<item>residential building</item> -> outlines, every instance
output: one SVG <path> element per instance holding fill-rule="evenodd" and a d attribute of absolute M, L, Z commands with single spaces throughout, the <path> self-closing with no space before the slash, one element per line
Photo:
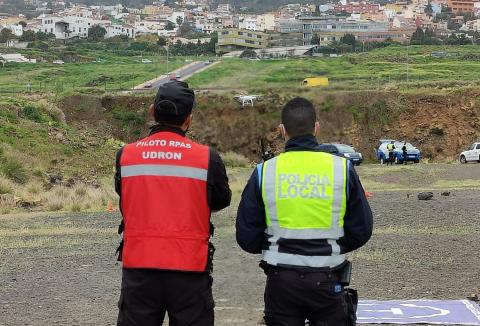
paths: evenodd
<path fill-rule="evenodd" d="M 83 17 L 79 15 L 75 16 L 51 15 L 41 15 L 41 25 L 37 26 L 37 31 L 54 34 L 56 39 L 84 38 L 88 37 L 88 30 L 95 25 L 99 25 L 105 28 L 107 31 L 106 38 L 121 35 L 125 35 L 132 38 L 135 38 L 135 30 L 133 26 L 129 25 L 123 25 L 113 24 L 108 20 L 99 20 L 88 17 Z"/>
<path fill-rule="evenodd" d="M 269 36 L 267 33 L 242 29 L 233 28 L 218 31 L 218 42 L 216 46 L 216 52 L 220 54 L 226 53 L 237 50 L 252 49 L 260 49 L 267 48 L 269 43 Z"/>
<path fill-rule="evenodd" d="M 309 45 L 312 37 L 314 33 L 338 32 L 340 34 L 359 32 L 363 32 L 370 33 L 387 32 L 389 26 L 388 22 L 360 21 L 348 20 L 347 17 L 341 16 L 302 16 L 297 19 L 302 22 L 303 40 L 303 45 Z"/>
<path fill-rule="evenodd" d="M 256 26 L 256 30 L 261 31 L 271 31 L 275 30 L 275 15 L 271 13 L 267 13 L 267 14 L 258 15 L 257 18 Z"/>
<path fill-rule="evenodd" d="M 239 22 L 239 28 L 248 30 L 255 31 L 257 30 L 257 18 L 254 16 L 243 16 L 245 17 L 240 17 Z"/>
<path fill-rule="evenodd" d="M 220 13 L 228 13 L 233 10 L 232 9 L 232 8 L 230 4 L 218 4 L 217 9 L 216 11 Z"/>
<path fill-rule="evenodd" d="M 371 14 L 378 12 L 380 8 L 380 5 L 376 3 L 368 2 L 349 2 L 345 4 L 339 3 L 335 5 L 334 10 L 337 12 L 345 12 L 350 14 L 359 13 L 357 14 L 366 13 L 373 13 Z"/>
<path fill-rule="evenodd" d="M 448 5 L 452 10 L 452 12 L 457 14 L 460 13 L 473 13 L 475 10 L 475 6 L 474 4 L 479 1 L 477 0 L 448 0 Z"/>
<path fill-rule="evenodd" d="M 302 26 L 303 28 L 302 22 L 296 19 L 278 19 L 276 23 L 275 31 L 281 33 L 295 33 L 299 32 L 301 33 L 303 31 Z"/>
<path fill-rule="evenodd" d="M 269 36 L 269 47 L 288 47 L 303 46 L 303 42 L 302 35 L 304 35 L 300 32 L 296 32 L 298 33 L 270 33 Z"/>
<path fill-rule="evenodd" d="M 376 31 L 370 31 L 366 32 L 360 31 L 349 32 L 331 31 L 327 31 L 319 32 L 318 34 L 320 41 L 320 45 L 325 46 L 329 44 L 334 41 L 339 41 L 346 34 L 353 34 L 357 40 L 361 43 L 376 42 L 381 42 L 390 39 L 396 42 L 403 43 L 407 43 L 413 33 L 416 29 L 397 29 L 399 30 Z"/>
<path fill-rule="evenodd" d="M 128 36 L 130 38 L 135 38 L 135 34 L 136 35 L 134 26 L 128 25 L 122 25 L 113 24 L 104 26 L 102 26 L 106 29 L 107 33 L 105 36 L 107 38 L 124 35 Z"/>

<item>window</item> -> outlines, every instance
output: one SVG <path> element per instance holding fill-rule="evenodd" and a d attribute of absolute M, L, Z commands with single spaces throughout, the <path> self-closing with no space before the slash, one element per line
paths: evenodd
<path fill-rule="evenodd" d="M 479 143 L 476 147 L 476 149 L 480 149 L 480 145 Z"/>
<path fill-rule="evenodd" d="M 257 35 L 257 38 L 260 39 L 263 37 L 261 35 Z"/>

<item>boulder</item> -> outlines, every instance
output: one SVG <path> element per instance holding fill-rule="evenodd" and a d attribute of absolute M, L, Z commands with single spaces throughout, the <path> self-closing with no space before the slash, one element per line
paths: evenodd
<path fill-rule="evenodd" d="M 440 194 L 443 196 L 450 196 L 451 192 L 447 191 L 445 191 Z"/>
<path fill-rule="evenodd" d="M 431 192 L 422 192 L 420 193 L 419 193 L 417 197 L 418 197 L 419 200 L 431 200 L 433 197 L 433 193 Z"/>

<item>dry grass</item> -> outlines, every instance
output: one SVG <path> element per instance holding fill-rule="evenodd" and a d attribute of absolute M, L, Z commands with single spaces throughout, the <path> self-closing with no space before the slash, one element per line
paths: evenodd
<path fill-rule="evenodd" d="M 100 186 L 98 189 L 84 184 L 78 184 L 71 188 L 60 186 L 55 187 L 42 195 L 42 201 L 49 212 L 50 211 L 61 211 L 63 210 L 75 212 L 88 211 L 96 211 L 105 209 L 109 202 L 113 202 L 117 201 L 117 197 L 111 186 Z"/>
<path fill-rule="evenodd" d="M 14 197 L 19 198 L 21 202 L 40 204 L 34 210 L 55 211 L 88 212 L 95 211 L 101 211 L 105 209 L 109 202 L 116 203 L 118 198 L 114 191 L 111 180 L 103 180 L 98 188 L 81 183 L 72 187 L 60 186 L 55 186 L 49 190 L 45 190 L 42 182 L 38 181 L 31 181 L 25 185 L 15 184 L 4 177 L 0 177 L 0 189 L 6 190 L 9 195 L 0 197 L 0 214 L 5 214 L 17 212 L 22 212 L 21 208 L 17 206 Z"/>
<path fill-rule="evenodd" d="M 14 186 L 13 182 L 9 180 L 9 179 L 2 175 L 0 175 L 0 195 L 5 194 L 10 194 L 13 192 Z"/>

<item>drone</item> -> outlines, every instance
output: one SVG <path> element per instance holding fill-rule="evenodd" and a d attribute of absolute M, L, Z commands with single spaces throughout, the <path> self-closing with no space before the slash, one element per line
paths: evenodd
<path fill-rule="evenodd" d="M 240 104 L 241 102 L 242 107 L 249 106 L 254 106 L 254 101 L 259 99 L 262 97 L 259 95 L 239 95 L 234 97 Z"/>

